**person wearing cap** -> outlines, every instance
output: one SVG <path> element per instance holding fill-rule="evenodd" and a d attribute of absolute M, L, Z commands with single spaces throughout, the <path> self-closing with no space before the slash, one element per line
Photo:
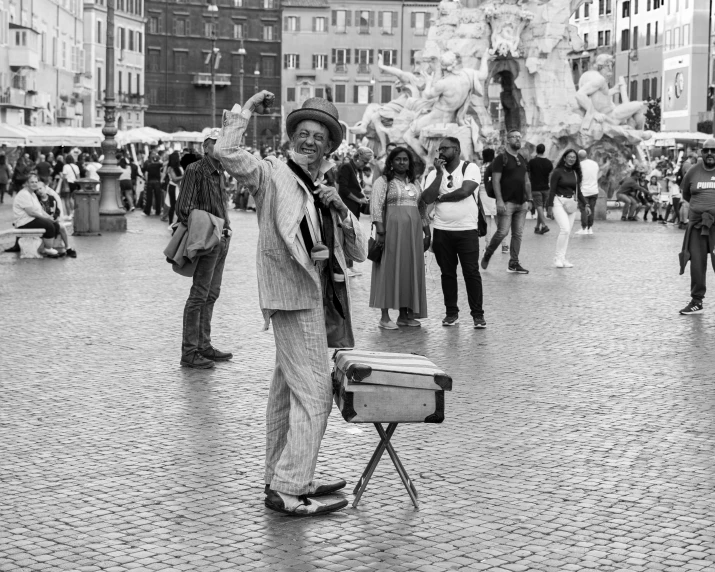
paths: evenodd
<path fill-rule="evenodd" d="M 222 235 L 218 244 L 198 259 L 193 275 L 193 283 L 184 309 L 181 359 L 180 364 L 184 367 L 206 369 L 214 367 L 216 361 L 226 361 L 231 359 L 233 354 L 216 349 L 211 342 L 211 321 L 215 302 L 219 296 L 225 262 L 230 243 L 231 229 L 224 196 L 222 167 L 214 152 L 215 143 L 220 131 L 217 127 L 205 132 L 203 144 L 204 156 L 201 160 L 190 164 L 187 168 L 181 183 L 181 188 L 176 204 L 177 221 L 186 225 L 192 210 L 201 210 L 223 221 Z"/>
<path fill-rule="evenodd" d="M 373 154 L 372 150 L 366 147 L 360 146 L 355 152 L 353 156 L 341 165 L 338 170 L 338 177 L 337 181 L 339 193 L 341 198 L 352 214 L 359 220 L 360 215 L 360 211 L 363 205 L 369 205 L 369 200 L 365 195 L 363 191 L 365 187 L 364 174 L 363 170 L 373 158 Z M 353 277 L 362 273 L 353 268 L 352 261 L 348 260 L 348 274 Z"/>
<path fill-rule="evenodd" d="M 690 261 L 691 289 L 691 302 L 679 312 L 682 316 L 703 312 L 703 301 L 706 290 L 706 278 L 708 258 L 715 269 L 715 138 L 709 138 L 704 144 L 701 153 L 703 162 L 697 162 L 687 171 L 680 185 L 683 199 L 689 204 L 687 227 L 680 256 L 680 274 L 684 273 L 686 265 Z"/>
<path fill-rule="evenodd" d="M 253 112 L 268 109 L 275 98 L 270 92 L 261 91 L 249 99 L 242 109 L 237 104 L 231 112 L 224 111 L 223 129 L 216 146 L 216 153 L 225 169 L 250 191 L 256 202 L 259 230 L 257 265 L 259 300 L 267 328 L 272 321 L 276 350 L 276 364 L 269 392 L 266 417 L 265 505 L 270 509 L 289 514 L 311 516 L 339 510 L 347 505 L 347 500 L 334 497 L 315 499 L 339 490 L 347 484 L 342 479 L 321 481 L 314 478 L 319 449 L 332 405 L 332 387 L 328 347 L 354 347 L 350 313 L 349 285 L 345 278 L 348 260 L 364 262 L 367 251 L 366 238 L 357 219 L 349 210 L 334 187 L 325 184 L 325 176 L 334 166 L 324 158 L 337 149 L 344 137 L 335 106 L 324 98 L 310 98 L 286 117 L 286 130 L 292 146 L 287 164 L 272 156 L 260 160 L 240 146 L 242 138 Z"/>

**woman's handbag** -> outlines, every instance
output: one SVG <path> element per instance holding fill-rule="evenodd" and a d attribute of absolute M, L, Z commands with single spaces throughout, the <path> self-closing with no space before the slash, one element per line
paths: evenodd
<path fill-rule="evenodd" d="M 578 204 L 574 197 L 567 198 L 562 196 L 556 196 L 567 214 L 571 214 L 575 213 L 578 209 Z"/>
<path fill-rule="evenodd" d="M 378 263 L 380 262 L 383 253 L 384 245 L 384 241 L 380 242 L 376 241 L 374 237 L 370 237 L 368 243 L 368 249 L 367 258 L 372 261 Z"/>
<path fill-rule="evenodd" d="M 369 202 L 360 205 L 360 213 L 366 215 L 370 215 L 371 213 L 370 209 L 371 207 Z"/>

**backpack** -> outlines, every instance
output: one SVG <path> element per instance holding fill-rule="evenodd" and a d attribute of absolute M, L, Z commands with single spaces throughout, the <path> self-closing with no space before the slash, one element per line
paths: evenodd
<path fill-rule="evenodd" d="M 485 189 L 486 193 L 489 198 L 496 199 L 495 193 L 494 193 L 492 181 L 493 177 L 493 164 L 497 157 L 496 157 L 486 168 L 484 172 L 484 181 Z M 505 163 L 507 159 L 504 152 L 498 156 L 502 158 L 502 162 Z"/>

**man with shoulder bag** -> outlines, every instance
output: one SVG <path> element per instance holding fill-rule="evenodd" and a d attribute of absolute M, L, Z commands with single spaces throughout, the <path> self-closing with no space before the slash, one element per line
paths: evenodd
<path fill-rule="evenodd" d="M 461 264 L 474 328 L 480 329 L 487 328 L 484 316 L 482 280 L 479 270 L 479 249 L 480 221 L 478 200 L 476 194 L 482 176 L 477 165 L 460 160 L 461 148 L 459 140 L 453 137 L 446 137 L 440 143 L 437 157 L 434 162 L 435 170 L 430 173 L 425 182 L 426 187 L 421 200 L 426 204 L 435 203 L 433 227 L 432 249 L 441 271 L 441 281 L 446 311 L 446 315 L 442 322 L 442 326 L 453 326 L 459 323 L 457 264 Z"/>
<path fill-rule="evenodd" d="M 339 195 L 343 202 L 354 216 L 359 220 L 361 212 L 365 212 L 365 207 L 369 213 L 369 200 L 363 193 L 364 187 L 363 170 L 373 158 L 373 153 L 371 149 L 360 146 L 353 156 L 339 167 L 337 181 Z M 348 276 L 356 276 L 362 273 L 354 268 L 353 261 L 348 259 Z"/>

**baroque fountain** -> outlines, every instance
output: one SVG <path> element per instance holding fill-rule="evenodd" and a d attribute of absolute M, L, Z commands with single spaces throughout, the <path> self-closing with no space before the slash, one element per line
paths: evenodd
<path fill-rule="evenodd" d="M 465 158 L 471 158 L 485 148 L 499 148 L 507 130 L 518 129 L 522 132 L 525 144 L 533 149 L 540 142 L 546 146 L 548 156 L 554 161 L 565 148 L 584 148 L 601 166 L 601 187 L 609 189 L 622 177 L 633 155 L 640 159 L 637 144 L 652 137 L 652 132 L 644 130 L 646 104 L 628 100 L 625 82 L 622 77 L 610 88 L 614 59 L 608 54 L 597 55 L 591 69 L 581 76 L 578 86 L 573 83 L 568 53 L 582 51 L 584 47 L 575 27 L 569 24 L 571 14 L 588 0 L 442 0 L 438 17 L 430 28 L 424 50 L 416 56 L 414 68 L 409 72 L 387 65 L 378 57 L 380 72 L 396 76 L 399 96 L 389 103 L 369 105 L 361 121 L 350 129 L 365 138 L 378 157 L 384 155 L 385 146 L 390 142 L 408 146 L 428 164 L 433 160 L 440 137 L 448 135 L 459 138 Z M 615 94 L 620 95 L 620 103 L 614 103 Z"/>

